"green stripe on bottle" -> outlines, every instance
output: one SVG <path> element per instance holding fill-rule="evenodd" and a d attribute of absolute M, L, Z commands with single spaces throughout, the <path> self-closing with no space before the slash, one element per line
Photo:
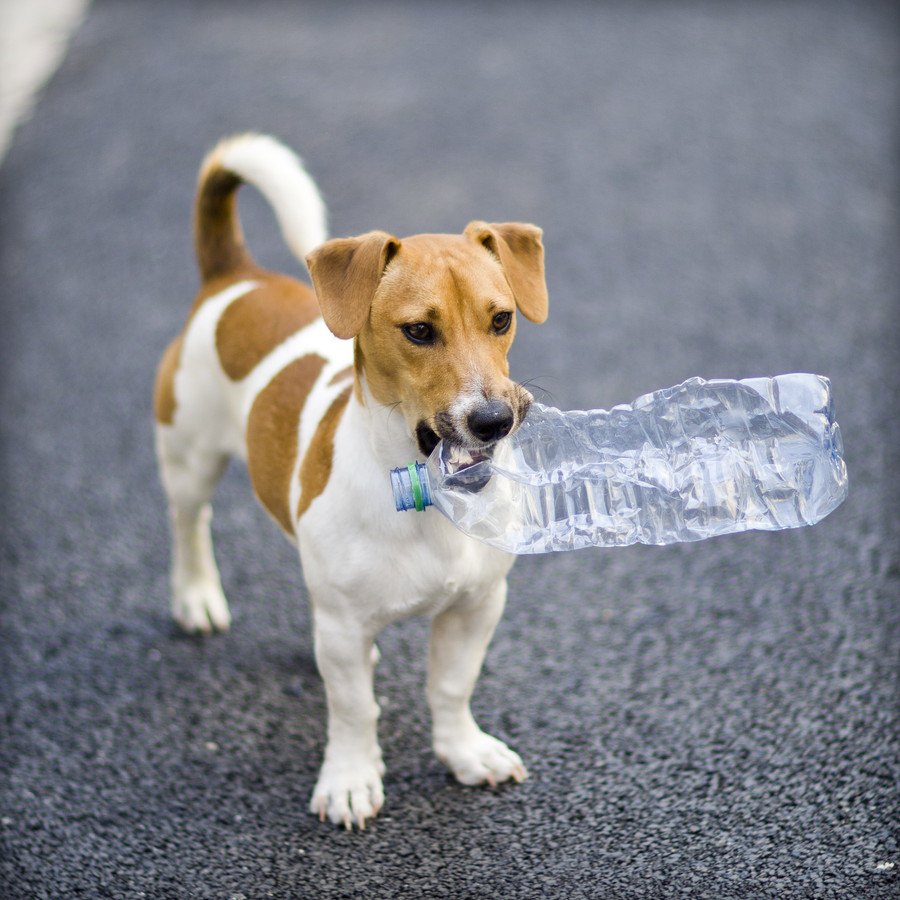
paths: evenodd
<path fill-rule="evenodd" d="M 417 464 L 414 462 L 407 465 L 407 471 L 409 472 L 412 491 L 416 510 L 422 512 L 425 508 L 423 494 L 419 476 Z"/>

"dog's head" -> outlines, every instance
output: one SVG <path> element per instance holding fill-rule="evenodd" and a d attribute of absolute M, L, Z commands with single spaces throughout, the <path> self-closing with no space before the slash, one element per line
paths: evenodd
<path fill-rule="evenodd" d="M 524 417 L 532 398 L 524 388 L 509 379 L 507 356 L 516 330 L 516 309 L 534 323 L 546 320 L 548 304 L 540 229 L 530 224 L 470 222 L 462 235 L 419 235 L 402 240 L 380 231 L 354 238 L 330 240 L 312 252 L 307 261 L 325 322 L 336 337 L 356 339 L 356 367 L 376 402 L 399 407 L 423 454 L 429 454 L 439 439 L 473 449 L 486 448 L 515 429 Z"/>

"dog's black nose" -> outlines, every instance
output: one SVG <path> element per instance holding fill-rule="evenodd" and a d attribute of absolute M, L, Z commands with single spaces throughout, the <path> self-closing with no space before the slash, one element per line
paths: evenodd
<path fill-rule="evenodd" d="M 478 439 L 487 443 L 501 439 L 509 433 L 513 425 L 514 420 L 512 411 L 506 402 L 498 400 L 493 400 L 474 409 L 467 418 L 467 425 L 473 436 Z"/>

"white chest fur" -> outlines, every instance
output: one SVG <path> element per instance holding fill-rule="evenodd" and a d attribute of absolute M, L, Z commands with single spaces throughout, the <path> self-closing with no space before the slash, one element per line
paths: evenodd
<path fill-rule="evenodd" d="M 298 536 L 308 583 L 329 583 L 355 617 L 367 619 L 374 630 L 405 615 L 435 615 L 459 599 L 478 598 L 505 576 L 515 559 L 461 533 L 436 510 L 396 512 L 389 480 L 389 468 L 406 463 L 419 455 L 400 417 L 351 401 L 336 435 L 332 474 L 326 490 L 299 521 Z"/>

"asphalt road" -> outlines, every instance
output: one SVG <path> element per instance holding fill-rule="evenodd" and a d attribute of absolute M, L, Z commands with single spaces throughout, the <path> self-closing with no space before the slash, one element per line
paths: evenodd
<path fill-rule="evenodd" d="M 898 16 L 893 5 L 862 2 L 454 4 L 139 3 L 96 2 L 58 73 L 0 169 L 2 329 L 2 742 L 0 746 L 0 891 L 6 897 L 549 897 L 886 897 L 898 895 L 900 565 L 898 515 Z M 740 535 L 692 545 L 572 553 L 519 560 L 512 574 L 510 604 L 488 657 L 475 702 L 480 721 L 520 751 L 532 776 L 523 786 L 473 790 L 456 785 L 431 755 L 423 687 L 426 622 L 404 622 L 382 635 L 378 687 L 388 806 L 363 835 L 322 826 L 305 812 L 323 745 L 324 697 L 313 659 L 305 594 L 292 550 L 251 499 L 245 473 L 233 467 L 219 491 L 216 526 L 222 574 L 235 617 L 232 633 L 203 642 L 177 636 L 167 618 L 167 526 L 152 453 L 150 395 L 155 360 L 182 320 L 197 282 L 188 236 L 191 196 L 199 158 L 223 133 L 268 130 L 300 150 L 330 203 L 333 234 L 459 230 L 471 219 L 534 221 L 545 228 L 551 320 L 521 329 L 512 369 L 560 407 L 608 406 L 695 375 L 740 377 L 809 370 L 832 377 L 851 480 L 850 499 L 820 526 L 790 533 Z M 263 203 L 248 193 L 241 204 L 251 245 L 263 263 L 297 272 Z"/>

